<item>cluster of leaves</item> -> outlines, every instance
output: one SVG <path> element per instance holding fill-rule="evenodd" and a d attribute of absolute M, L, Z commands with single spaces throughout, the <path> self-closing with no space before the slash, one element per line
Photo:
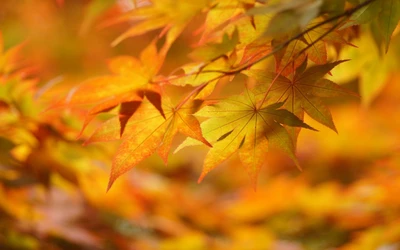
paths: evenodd
<path fill-rule="evenodd" d="M 0 50 L 0 249 L 217 249 L 241 249 L 314 250 L 335 248 L 343 250 L 370 249 L 397 249 L 400 241 L 400 202 L 398 194 L 400 179 L 398 145 L 400 139 L 399 120 L 394 118 L 400 116 L 398 63 L 399 35 L 393 36 L 387 55 L 383 56 L 387 48 L 385 29 L 373 29 L 374 25 L 381 27 L 394 22 L 396 14 L 385 15 L 383 2 L 390 4 L 394 14 L 399 9 L 396 1 L 242 1 L 209 1 L 193 5 L 188 1 L 177 8 L 172 1 L 154 1 L 155 5 L 136 9 L 115 21 L 134 20 L 133 28 L 142 29 L 143 39 L 152 40 L 159 28 L 165 28 L 161 36 L 146 46 L 140 57 L 120 56 L 108 61 L 111 74 L 86 81 L 55 106 L 93 105 L 83 120 L 80 112 L 42 111 L 49 105 L 41 103 L 47 97 L 54 98 L 58 90 L 44 92 L 48 86 L 37 75 L 52 73 L 53 69 L 31 68 L 32 53 L 19 54 L 23 45 Z M 209 150 L 205 158 L 203 176 L 210 170 L 236 152 L 239 157 L 230 159 L 230 174 L 213 174 L 203 185 L 193 185 L 193 178 L 198 174 L 192 163 L 199 157 L 199 150 L 185 150 L 185 154 L 167 158 L 178 131 L 186 137 L 176 151 L 188 146 L 204 144 Z M 181 67 L 184 73 L 165 76 L 177 57 L 177 48 L 193 38 L 189 31 L 207 22 L 198 32 L 202 37 L 190 55 L 194 62 Z M 110 159 L 121 138 L 120 150 L 114 160 L 112 180 L 155 152 L 169 165 L 166 169 L 157 157 L 146 159 L 152 168 L 137 167 L 132 175 L 124 174 L 106 195 L 101 194 L 108 181 Z M 360 112 L 356 98 L 337 99 L 338 96 L 352 96 L 358 94 L 333 83 L 346 81 L 359 76 L 361 100 L 368 103 L 384 87 L 367 112 Z M 97 14 L 113 1 L 93 0 L 87 8 L 82 30 L 88 29 Z M 55 0 L 41 1 L 27 0 L 31 7 L 55 5 L 59 16 L 68 20 L 60 10 L 71 8 L 72 1 Z M 96 115 L 105 120 L 91 137 L 83 131 L 80 140 L 76 140 L 82 120 L 89 131 L 97 124 Z M 255 184 L 256 175 L 261 171 L 257 193 L 246 185 L 247 178 L 239 168 L 241 162 Z M 293 160 L 274 153 L 268 155 L 269 168 L 258 169 L 266 160 L 266 152 L 275 147 Z M 169 6 L 175 15 L 177 10 L 192 10 L 181 18 L 164 10 Z M 91 142 L 118 140 L 114 143 L 80 146 L 82 141 Z M 355 58 L 350 61 L 334 60 L 332 48 L 340 52 L 340 59 Z M 300 162 L 308 170 L 301 173 L 292 166 Z M 138 6 L 147 6 L 147 1 L 132 1 Z M 278 20 L 283 26 L 272 27 L 272 20 Z M 324 102 L 344 104 L 328 108 Z M 67 23 L 78 28 L 82 20 Z M 62 51 L 53 50 L 64 55 L 60 59 L 70 58 Z M 330 132 L 336 129 L 340 130 L 340 137 Z M 89 62 L 83 60 L 75 63 L 81 66 Z M 360 29 L 349 25 L 365 24 Z M 305 113 L 312 118 L 304 122 Z M 49 55 L 40 50 L 44 59 Z M 318 128 L 322 133 L 315 133 L 313 128 Z M 61 44 L 58 48 L 72 48 Z M 81 118 L 72 119 L 71 113 Z M 310 13 L 316 18 L 308 20 Z"/>
<path fill-rule="evenodd" d="M 114 157 L 108 189 L 117 178 L 157 151 L 166 164 L 174 137 L 179 132 L 188 137 L 178 149 L 191 145 L 203 144 L 211 148 L 205 158 L 202 172 L 199 181 L 211 170 L 237 152 L 255 186 L 258 173 L 265 160 L 264 154 L 271 148 L 278 148 L 287 154 L 300 169 L 294 153 L 301 128 L 315 130 L 304 122 L 304 114 L 335 131 L 335 126 L 329 109 L 324 103 L 325 98 L 346 95 L 358 95 L 323 77 L 344 61 L 329 62 L 328 49 L 334 48 L 338 51 L 347 46 L 351 46 L 350 39 L 356 35 L 357 25 L 366 23 L 370 24 L 378 49 L 388 50 L 390 38 L 400 18 L 400 6 L 398 1 L 369 0 L 365 1 L 254 1 L 250 0 L 220 1 L 188 1 L 154 0 L 105 23 L 107 25 L 133 20 L 133 25 L 113 42 L 114 46 L 129 37 L 135 37 L 161 28 L 160 33 L 141 53 L 139 58 L 123 56 L 112 59 L 109 63 L 111 74 L 86 81 L 55 106 L 71 106 L 85 104 L 95 104 L 87 113 L 84 128 L 98 113 L 107 112 L 119 106 L 116 116 L 103 123 L 85 143 L 123 139 Z M 199 41 L 189 55 L 194 61 L 179 67 L 184 73 L 165 76 L 160 73 L 172 45 L 196 16 L 204 16 L 204 21 L 198 29 Z M 226 97 L 213 93 L 219 82 L 231 80 L 241 73 L 245 76 L 240 93 Z M 189 86 L 193 88 L 180 99 L 167 97 L 166 90 L 169 86 Z M 205 121 L 200 122 L 198 117 L 207 117 Z M 271 56 L 275 61 L 266 63 Z"/>

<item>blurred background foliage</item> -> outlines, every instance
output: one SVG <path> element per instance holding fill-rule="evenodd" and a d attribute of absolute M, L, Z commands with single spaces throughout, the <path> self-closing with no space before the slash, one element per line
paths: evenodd
<path fill-rule="evenodd" d="M 308 119 L 306 122 L 321 131 L 301 131 L 297 155 L 304 169 L 301 173 L 286 156 L 279 152 L 268 152 L 268 164 L 261 171 L 256 192 L 252 187 L 237 158 L 231 159 L 214 171 L 200 184 L 196 184 L 205 152 L 203 147 L 189 148 L 171 157 L 167 167 L 158 157 L 152 157 L 121 178 L 107 194 L 106 189 L 113 152 L 118 143 L 96 144 L 82 147 L 83 139 L 76 139 L 82 125 L 84 114 L 82 110 L 62 109 L 46 111 L 47 106 L 81 81 L 97 74 L 107 74 L 106 63 L 111 57 L 119 55 L 137 55 L 157 34 L 152 32 L 138 38 L 127 39 L 114 48 L 109 44 L 131 24 L 127 23 L 106 27 L 100 25 L 103 21 L 126 11 L 145 1 L 57 0 L 0 1 L 0 181 L 0 249 L 162 249 L 166 250 L 239 249 L 315 250 L 326 249 L 353 250 L 400 250 L 400 84 L 399 62 L 400 37 L 397 33 L 392 39 L 390 52 L 385 56 L 374 50 L 374 42 L 367 31 L 351 42 L 359 48 L 347 47 L 341 51 L 341 58 L 354 59 L 333 69 L 331 78 L 361 93 L 364 98 L 331 99 L 330 103 L 339 135 Z M 197 39 L 188 28 L 172 47 L 162 71 L 167 74 L 186 61 L 190 47 Z M 93 122 L 87 130 L 91 132 L 99 123 Z"/>

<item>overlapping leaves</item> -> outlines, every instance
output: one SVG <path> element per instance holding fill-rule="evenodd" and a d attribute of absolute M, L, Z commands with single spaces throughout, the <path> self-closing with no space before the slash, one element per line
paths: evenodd
<path fill-rule="evenodd" d="M 313 119 L 335 131 L 337 131 L 333 121 L 332 116 L 328 108 L 323 102 L 323 98 L 328 97 L 336 97 L 342 95 L 357 95 L 331 81 L 323 78 L 328 73 L 337 65 L 345 61 L 340 61 L 319 65 L 312 66 L 306 69 L 306 60 L 296 71 L 293 77 L 289 78 L 272 72 L 267 72 L 259 70 L 249 70 L 244 73 L 256 79 L 258 83 L 254 91 L 256 95 L 265 96 L 267 94 L 271 101 L 279 102 L 285 100 L 284 107 L 286 108 L 302 120 L 305 112 Z M 297 138 L 298 131 L 293 134 L 294 138 Z"/>
<path fill-rule="evenodd" d="M 165 54 L 158 52 L 154 41 L 143 50 L 139 59 L 128 56 L 122 56 L 111 59 L 108 66 L 112 74 L 89 79 L 71 91 L 67 97 L 53 107 L 65 106 L 69 107 L 79 105 L 95 104 L 87 113 L 83 128 L 98 114 L 102 112 L 106 112 L 122 103 L 126 102 L 141 101 L 145 96 L 162 114 L 160 84 L 152 84 L 152 81 L 158 72 L 164 61 Z"/>
<path fill-rule="evenodd" d="M 348 25 L 361 24 L 362 16 L 375 5 L 379 7 L 375 14 L 377 27 L 383 27 L 382 33 L 374 38 L 378 45 L 385 43 L 386 48 L 398 20 L 398 3 L 390 0 L 390 6 L 384 5 L 382 0 L 352 1 L 356 7 L 347 9 L 344 1 L 317 0 L 297 1 L 257 1 L 249 0 L 219 1 L 205 0 L 192 2 L 164 0 L 156 0 L 143 7 L 136 8 L 111 22 L 133 21 L 133 26 L 113 42 L 114 46 L 125 38 L 141 35 L 153 30 L 162 29 L 161 33 L 142 53 L 139 59 L 131 57 L 119 57 L 111 61 L 109 65 L 112 74 L 87 81 L 68 97 L 61 105 L 96 104 L 88 113 L 84 126 L 96 115 L 120 105 L 118 115 L 102 124 L 86 143 L 122 139 L 122 143 L 114 158 L 109 187 L 122 174 L 157 151 L 166 163 L 173 139 L 178 131 L 188 137 L 178 149 L 190 145 L 205 144 L 211 147 L 205 159 L 201 180 L 212 169 L 237 152 L 253 183 L 264 160 L 265 154 L 270 148 L 279 148 L 288 154 L 298 166 L 294 153 L 298 134 L 301 128 L 313 129 L 303 122 L 304 112 L 318 122 L 336 131 L 331 113 L 323 101 L 325 97 L 355 94 L 324 78 L 334 67 L 344 61 L 328 62 L 329 54 L 326 45 L 334 45 L 337 50 L 348 43 L 346 30 L 338 31 L 348 16 L 352 18 Z M 195 61 L 180 67 L 185 73 L 164 78 L 158 75 L 169 48 L 193 18 L 202 11 L 206 12 L 203 26 L 196 32 L 200 34 L 197 46 L 188 56 Z M 242 95 L 229 97 L 218 102 L 205 101 L 212 93 L 218 82 L 226 77 L 231 80 L 241 72 L 256 80 L 256 86 Z M 162 92 L 163 84 L 195 88 L 176 105 L 172 105 Z M 275 57 L 275 72 L 254 69 L 255 64 L 271 56 Z M 201 125 L 194 115 L 208 118 Z M 163 42 L 164 46 L 158 51 L 156 45 Z M 308 61 L 316 64 L 307 68 Z M 165 42 L 159 39 L 166 34 Z M 208 105 L 201 109 L 203 102 Z"/>
<path fill-rule="evenodd" d="M 400 19 L 400 2 L 396 0 L 375 0 L 370 3 L 357 11 L 350 17 L 350 21 L 341 28 L 343 28 L 354 25 L 366 24 L 370 24 L 376 42 L 379 48 L 383 45 L 387 53 L 391 37 Z"/>
<path fill-rule="evenodd" d="M 253 184 L 255 184 L 258 172 L 263 164 L 265 155 L 269 148 L 276 148 L 280 149 L 290 156 L 295 162 L 298 165 L 294 152 L 294 145 L 288 133 L 282 124 L 307 128 L 312 129 L 293 114 L 285 109 L 281 109 L 283 102 L 269 104 L 258 98 L 250 92 L 248 90 L 245 94 L 237 96 L 233 96 L 211 105 L 207 106 L 195 114 L 198 116 L 210 118 L 201 124 L 201 128 L 206 139 L 211 142 L 213 146 L 205 157 L 202 174 L 199 179 L 200 182 L 208 172 L 227 159 L 233 154 L 238 151 L 239 157 L 242 163 L 245 167 Z M 178 149 L 191 145 L 199 144 L 188 138 Z"/>

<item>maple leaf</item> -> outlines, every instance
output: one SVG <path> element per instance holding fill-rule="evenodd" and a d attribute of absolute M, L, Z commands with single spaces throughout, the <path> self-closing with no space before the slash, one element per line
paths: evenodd
<path fill-rule="evenodd" d="M 82 104 L 91 104 L 120 98 L 120 96 L 126 96 L 127 92 L 133 94 L 139 90 L 148 90 L 150 89 L 157 92 L 157 88 L 154 84 L 150 84 L 150 82 L 160 68 L 164 61 L 165 55 L 158 53 L 156 48 L 155 41 L 152 41 L 142 52 L 140 56 L 140 60 L 136 58 L 128 56 L 122 56 L 114 58 L 110 60 L 108 66 L 112 74 L 90 79 L 84 82 L 75 89 L 74 88 L 66 98 L 54 106 L 70 106 Z"/>
<path fill-rule="evenodd" d="M 380 12 L 376 19 L 370 23 L 370 27 L 376 43 L 379 50 L 381 47 L 384 43 L 385 52 L 387 53 L 389 49 L 389 45 L 391 40 L 392 35 L 400 19 L 400 5 L 399 1 L 391 0 L 386 1 L 378 1 L 378 3 L 381 3 L 381 8 L 379 8 Z"/>
<path fill-rule="evenodd" d="M 370 23 L 373 34 L 379 48 L 380 49 L 381 45 L 384 44 L 386 54 L 388 52 L 390 40 L 393 33 L 400 19 L 400 5 L 399 1 L 395 0 L 375 0 L 359 9 L 354 13 L 352 15 L 347 23 L 340 28 L 343 29 L 350 26 Z"/>
<path fill-rule="evenodd" d="M 75 89 L 71 91 L 69 95 L 60 102 L 56 103 L 52 108 L 66 106 L 71 106 L 87 104 L 96 104 L 87 113 L 80 135 L 90 121 L 99 113 L 108 111 L 122 103 L 142 100 L 145 95 L 163 116 L 161 100 L 161 86 L 158 84 L 153 84 L 152 80 L 164 62 L 165 54 L 158 53 L 154 40 L 143 50 L 140 56 L 140 60 L 136 58 L 128 56 L 122 56 L 114 58 L 109 61 L 108 67 L 112 74 L 90 79 L 84 82 Z"/>
<path fill-rule="evenodd" d="M 299 166 L 294 153 L 294 145 L 287 131 L 281 124 L 296 126 L 313 129 L 288 111 L 284 109 L 279 109 L 283 104 L 283 102 L 268 105 L 257 98 L 251 92 L 247 91 L 244 95 L 232 96 L 214 104 L 207 106 L 196 113 L 196 116 L 206 117 L 210 118 L 201 124 L 201 128 L 205 137 L 213 146 L 208 152 L 204 161 L 202 174 L 199 179 L 199 183 L 208 172 L 224 161 L 237 151 L 239 151 L 239 157 L 242 163 L 245 167 L 253 184 L 256 185 L 256 179 L 260 168 L 264 162 L 264 157 L 269 148 L 276 148 L 280 149 L 286 153 L 293 159 L 297 166 Z M 179 150 L 186 146 L 197 145 L 197 142 L 188 138 L 176 149 Z"/>
<path fill-rule="evenodd" d="M 243 65 L 250 65 L 267 56 L 272 52 L 272 48 L 270 39 L 266 38 L 262 39 L 258 39 L 246 45 L 246 46 L 243 50 L 243 55 L 240 64 Z"/>
<path fill-rule="evenodd" d="M 304 111 L 312 118 L 322 124 L 337 132 L 330 112 L 327 106 L 323 102 L 323 97 L 335 97 L 341 95 L 356 95 L 356 94 L 338 85 L 327 79 L 322 78 L 337 65 L 345 61 L 338 61 L 321 65 L 312 66 L 306 69 L 306 60 L 298 69 L 292 79 L 286 77 L 275 73 L 258 70 L 249 70 L 243 73 L 255 79 L 258 83 L 254 90 L 255 94 L 263 96 L 268 95 L 271 101 L 277 102 L 286 100 L 283 106 L 302 120 L 304 116 Z M 291 131 L 293 139 L 297 139 L 298 131 Z"/>
<path fill-rule="evenodd" d="M 119 115 L 123 117 L 126 113 L 126 125 L 122 137 L 122 142 L 115 155 L 113 162 L 108 188 L 109 189 L 117 178 L 154 153 L 157 152 L 166 164 L 173 139 L 178 132 L 195 139 L 203 143 L 208 146 L 212 145 L 203 137 L 199 121 L 191 114 L 196 111 L 201 103 L 200 101 L 187 101 L 182 105 L 180 104 L 173 106 L 166 101 L 163 103 L 164 117 L 146 98 L 139 107 L 136 102 L 131 102 L 125 103 L 124 112 Z M 90 137 L 87 143 L 98 141 L 107 141 L 121 138 L 119 122 L 121 117 L 117 117 L 108 121 Z M 131 108 L 135 112 L 128 112 Z"/>

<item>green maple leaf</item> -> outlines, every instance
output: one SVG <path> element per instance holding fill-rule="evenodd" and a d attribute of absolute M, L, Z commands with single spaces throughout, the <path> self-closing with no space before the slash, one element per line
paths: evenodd
<path fill-rule="evenodd" d="M 386 1 L 381 1 L 382 3 L 382 9 L 378 17 L 377 23 L 380 28 L 379 30 L 385 44 L 385 49 L 386 53 L 387 53 L 392 34 L 394 31 L 400 19 L 400 2 L 397 0 L 388 0 Z"/>
<path fill-rule="evenodd" d="M 384 44 L 386 53 L 387 53 L 392 35 L 400 19 L 400 2 L 397 0 L 375 0 L 357 11 L 350 17 L 350 21 L 340 28 L 342 29 L 354 25 L 358 25 L 370 23 L 371 27 L 373 33 L 379 49 L 382 44 Z"/>
<path fill-rule="evenodd" d="M 268 98 L 272 101 L 278 102 L 286 99 L 284 107 L 294 114 L 302 120 L 305 112 L 312 118 L 322 124 L 337 132 L 329 108 L 323 102 L 323 98 L 328 97 L 336 97 L 342 95 L 357 95 L 327 79 L 322 78 L 328 73 L 337 65 L 345 61 L 339 61 L 310 67 L 306 70 L 306 60 L 296 71 L 293 77 L 290 79 L 286 77 L 272 72 L 268 72 L 260 70 L 249 70 L 243 73 L 249 76 L 255 78 L 258 83 L 254 90 L 256 96 L 264 96 L 268 94 Z M 294 139 L 296 140 L 299 130 L 290 131 Z"/>
<path fill-rule="evenodd" d="M 269 148 L 277 148 L 282 150 L 290 156 L 295 162 L 297 166 L 299 166 L 294 153 L 294 145 L 288 133 L 282 124 L 307 128 L 312 129 L 293 114 L 285 109 L 280 109 L 284 102 L 268 104 L 254 95 L 248 91 L 244 94 L 230 97 L 214 104 L 207 106 L 196 113 L 196 116 L 206 117 L 210 118 L 202 123 L 201 127 L 204 136 L 213 146 L 208 152 L 205 158 L 202 173 L 199 179 L 199 183 L 208 172 L 227 159 L 233 154 L 238 151 L 239 157 L 247 171 L 253 184 L 255 185 L 257 176 L 261 166 L 264 163 L 265 155 Z M 179 146 L 177 150 L 190 145 L 197 145 L 198 143 L 192 139 L 188 138 Z"/>

